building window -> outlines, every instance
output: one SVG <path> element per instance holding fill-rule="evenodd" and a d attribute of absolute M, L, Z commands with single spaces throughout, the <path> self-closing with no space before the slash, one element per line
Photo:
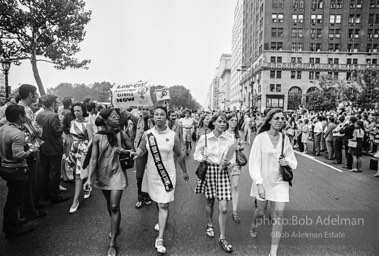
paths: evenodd
<path fill-rule="evenodd" d="M 320 58 L 312 58 L 314 57 L 310 58 L 309 63 L 312 64 L 320 64 Z"/>
<path fill-rule="evenodd" d="M 313 71 L 310 71 L 309 74 L 309 79 L 312 80 L 316 80 L 314 79 L 318 80 L 320 76 L 320 72 L 316 71 L 317 72 Z"/>
<path fill-rule="evenodd" d="M 358 63 L 358 59 L 356 58 L 350 59 L 352 58 L 347 58 L 347 64 L 351 65 L 349 64 L 357 65 Z"/>
<path fill-rule="evenodd" d="M 303 9 L 304 7 L 304 0 L 293 0 L 293 8 L 296 9 L 296 8 Z"/>
<path fill-rule="evenodd" d="M 281 42 L 271 42 L 271 50 L 283 50 L 283 43 Z"/>
<path fill-rule="evenodd" d="M 296 24 L 297 24 L 298 20 L 298 16 L 299 15 L 296 14 L 292 15 L 292 22 Z"/>
<path fill-rule="evenodd" d="M 335 38 L 340 38 L 341 36 L 341 29 L 336 29 L 335 32 Z"/>
<path fill-rule="evenodd" d="M 275 71 L 274 70 L 270 70 L 270 78 L 275 78 Z"/>
<path fill-rule="evenodd" d="M 276 78 L 280 79 L 281 77 L 282 79 L 282 71 L 277 71 L 276 74 Z"/>
<path fill-rule="evenodd" d="M 323 0 L 312 0 L 312 9 L 322 9 L 323 7 Z"/>
<path fill-rule="evenodd" d="M 278 63 L 282 63 L 282 57 L 277 57 L 277 61 Z"/>
<path fill-rule="evenodd" d="M 330 15 L 330 23 L 333 24 L 341 24 L 341 15 Z"/>
<path fill-rule="evenodd" d="M 278 23 L 283 23 L 284 15 L 279 13 L 278 16 Z"/>
<path fill-rule="evenodd" d="M 379 48 L 378 49 L 378 44 L 367 44 L 367 52 L 378 52 Z"/>
<path fill-rule="evenodd" d="M 278 28 L 277 38 L 278 37 L 283 37 L 283 28 Z"/>
<path fill-rule="evenodd" d="M 284 8 L 284 5 L 283 1 L 285 0 L 273 0 L 272 4 L 272 8 Z"/>
<path fill-rule="evenodd" d="M 271 28 L 272 35 L 270 36 L 275 37 L 276 37 L 277 33 L 277 28 Z"/>
<path fill-rule="evenodd" d="M 362 8 L 362 0 L 350 0 L 350 8 Z"/>
<path fill-rule="evenodd" d="M 331 9 L 340 8 L 338 9 L 342 8 L 343 0 L 331 0 Z"/>
<path fill-rule="evenodd" d="M 311 15 L 311 24 L 314 25 L 316 24 L 317 20 L 316 21 L 317 16 L 315 15 Z"/>
<path fill-rule="evenodd" d="M 304 21 L 304 15 L 303 14 L 299 14 L 298 17 L 298 23 L 303 23 Z"/>
<path fill-rule="evenodd" d="M 295 79 L 296 73 L 296 71 L 291 71 L 291 79 Z"/>
<path fill-rule="evenodd" d="M 348 52 L 358 52 L 358 49 L 359 45 L 357 44 L 348 44 L 348 47 L 347 48 Z"/>
<path fill-rule="evenodd" d="M 335 59 L 331 58 L 328 58 L 328 64 L 339 64 L 339 59 L 337 58 L 333 58 Z"/>
<path fill-rule="evenodd" d="M 316 31 L 317 35 L 316 33 L 317 38 L 321 38 L 322 36 L 322 29 L 317 29 Z"/>
<path fill-rule="evenodd" d="M 310 46 L 310 50 L 313 51 L 318 51 L 316 52 L 321 51 L 321 43 L 311 43 Z"/>
<path fill-rule="evenodd" d="M 270 84 L 270 92 L 281 92 L 281 84 Z"/>
<path fill-rule="evenodd" d="M 302 75 L 302 72 L 301 71 L 297 71 L 297 79 L 301 79 Z"/>
<path fill-rule="evenodd" d="M 370 8 L 378 8 L 379 6 L 379 0 L 370 0 Z"/>
<path fill-rule="evenodd" d="M 266 96 L 266 108 L 283 108 L 284 106 L 284 98 L 281 98 Z"/>
<path fill-rule="evenodd" d="M 297 38 L 298 32 L 297 34 L 298 29 L 296 28 L 292 28 L 292 38 Z"/>
<path fill-rule="evenodd" d="M 299 28 L 298 31 L 298 36 L 299 38 L 303 38 L 303 28 Z"/>

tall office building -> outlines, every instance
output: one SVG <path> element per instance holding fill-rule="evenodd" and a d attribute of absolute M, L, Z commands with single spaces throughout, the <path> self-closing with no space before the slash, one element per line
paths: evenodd
<path fill-rule="evenodd" d="M 232 54 L 231 73 L 230 96 L 230 106 L 231 110 L 240 110 L 242 106 L 243 102 L 242 98 L 242 92 L 240 84 L 241 77 L 242 55 L 242 39 L 243 17 L 243 0 L 238 0 L 234 12 L 234 20 L 232 34 Z"/>
<path fill-rule="evenodd" d="M 317 90 L 318 79 L 321 73 L 326 73 L 339 80 L 351 80 L 353 71 L 370 67 L 378 68 L 379 34 L 379 0 L 243 0 L 242 61 L 243 72 L 240 82 L 243 99 L 249 106 L 261 111 L 267 108 L 281 107 L 286 110 L 295 109 L 306 102 L 306 94 L 313 90 Z"/>

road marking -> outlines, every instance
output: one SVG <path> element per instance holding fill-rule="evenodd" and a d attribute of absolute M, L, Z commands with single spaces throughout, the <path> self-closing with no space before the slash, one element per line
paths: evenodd
<path fill-rule="evenodd" d="M 335 167 L 325 163 L 319 160 L 318 160 L 314 157 L 304 153 L 296 151 L 294 151 L 294 152 L 303 156 L 319 163 L 326 166 L 339 172 L 343 172 L 343 171 Z"/>

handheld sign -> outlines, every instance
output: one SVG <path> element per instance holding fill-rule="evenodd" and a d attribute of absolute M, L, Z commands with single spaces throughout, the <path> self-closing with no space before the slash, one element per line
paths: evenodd
<path fill-rule="evenodd" d="M 151 99 L 150 92 L 150 84 L 145 81 L 140 81 L 133 83 L 128 83 L 124 85 L 115 85 L 111 88 L 112 96 L 112 105 L 116 108 L 126 108 L 132 106 L 153 106 L 153 103 Z"/>

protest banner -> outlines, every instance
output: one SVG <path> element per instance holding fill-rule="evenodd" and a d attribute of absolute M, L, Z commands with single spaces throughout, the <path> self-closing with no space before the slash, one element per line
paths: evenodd
<path fill-rule="evenodd" d="M 111 88 L 112 96 L 112 104 L 115 108 L 119 108 L 121 109 L 133 106 L 154 106 L 150 94 L 150 86 L 149 82 L 143 81 L 139 81 L 134 83 L 129 83 L 122 85 L 115 85 Z"/>
<path fill-rule="evenodd" d="M 170 95 L 169 88 L 162 88 L 164 89 L 159 89 L 155 90 L 156 96 L 156 98 L 158 102 L 161 101 L 166 101 L 170 100 Z"/>

